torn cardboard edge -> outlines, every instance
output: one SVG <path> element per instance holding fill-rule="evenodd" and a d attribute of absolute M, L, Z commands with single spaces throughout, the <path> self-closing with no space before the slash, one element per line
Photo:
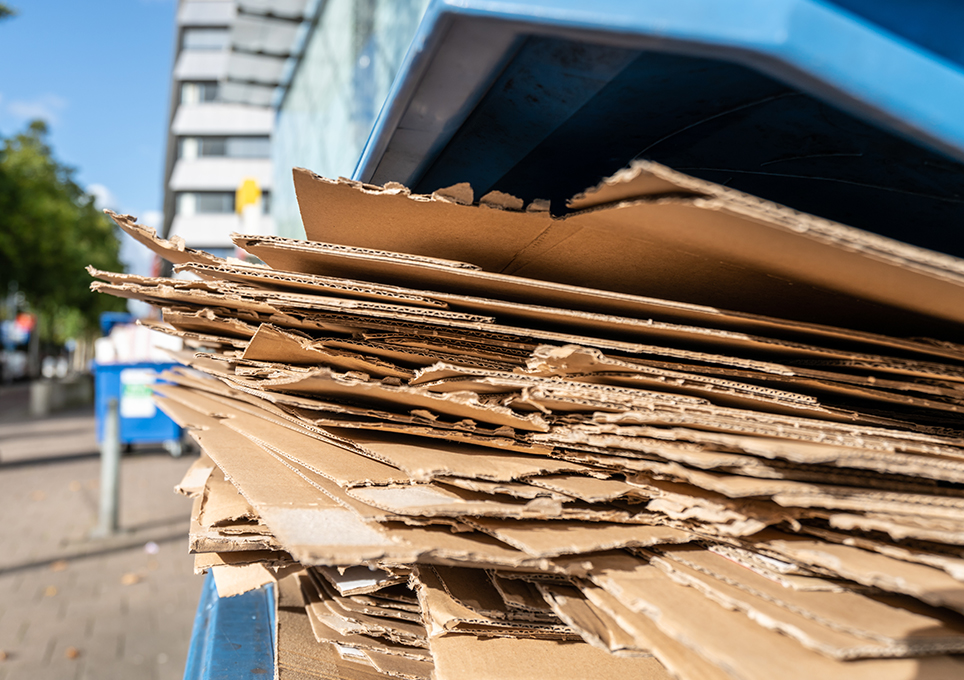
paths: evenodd
<path fill-rule="evenodd" d="M 657 298 L 672 290 L 675 298 L 706 304 L 707 300 L 730 301 L 726 306 L 758 312 L 775 308 L 765 302 L 764 293 L 786 309 L 788 301 L 833 302 L 821 311 L 842 310 L 840 294 L 826 295 L 834 289 L 851 297 L 850 309 L 841 318 L 857 319 L 862 312 L 858 297 L 909 310 L 920 310 L 959 322 L 962 318 L 959 301 L 964 283 L 964 267 L 958 259 L 807 215 L 706 182 L 687 177 L 655 163 L 643 162 L 616 176 L 609 185 L 639 186 L 640 177 L 679 186 L 690 196 L 649 194 L 593 206 L 584 198 L 581 211 L 556 219 L 544 213 L 527 213 L 467 206 L 410 194 L 398 187 L 385 190 L 349 182 L 326 180 L 300 168 L 294 171 L 295 185 L 308 239 L 353 247 L 406 252 L 423 257 L 471 261 L 486 270 L 597 288 L 605 279 L 612 290 L 645 291 Z M 621 281 L 614 280 L 611 273 L 632 271 L 624 262 L 653 262 L 652 266 Z M 804 303 L 809 318 L 820 318 L 820 307 Z"/>

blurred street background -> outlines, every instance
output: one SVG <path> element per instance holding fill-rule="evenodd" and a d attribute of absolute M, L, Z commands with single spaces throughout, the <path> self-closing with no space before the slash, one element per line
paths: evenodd
<path fill-rule="evenodd" d="M 182 677 L 193 619 L 203 578 L 195 575 L 186 542 L 191 501 L 172 492 L 190 462 L 190 456 L 174 458 L 161 446 L 139 445 L 121 459 L 120 531 L 112 538 L 96 540 L 89 537 L 97 522 L 100 466 L 93 405 L 40 417 L 29 416 L 30 382 L 0 387 L 0 680 L 147 679 L 164 680 Z"/>
<path fill-rule="evenodd" d="M 130 239 L 122 240 L 103 208 L 139 215 L 143 224 L 162 225 L 165 149 L 169 134 L 175 26 L 179 3 L 175 0 L 112 0 L 86 5 L 57 0 L 1 0 L 0 9 L 0 101 L 0 679 L 181 679 L 203 577 L 194 575 L 187 539 L 191 502 L 172 491 L 192 460 L 171 457 L 169 437 L 147 435 L 126 449 L 120 465 L 119 530 L 105 538 L 92 537 L 98 522 L 101 464 L 95 417 L 92 360 L 129 362 L 152 359 L 132 321 L 146 311 L 91 292 L 86 267 L 150 274 L 156 265 L 151 255 Z M 112 373 L 114 397 L 140 408 L 146 422 L 155 422 L 141 370 L 125 393 L 119 370 Z M 105 312 L 126 331 L 126 341 L 94 347 L 112 328 L 104 325 Z"/>
<path fill-rule="evenodd" d="M 468 181 L 479 198 L 493 190 L 564 212 L 566 199 L 641 158 L 814 215 L 960 256 L 964 133 L 959 112 L 964 96 L 964 1 L 876 2 L 865 0 L 712 3 L 451 2 L 418 0 L 0 0 L 0 424 L 0 680 L 181 679 L 203 577 L 195 575 L 187 544 L 191 501 L 172 492 L 196 454 L 178 456 L 182 433 L 151 402 L 150 384 L 173 360 L 155 344 L 180 350 L 180 338 L 135 323 L 160 316 L 144 302 L 91 293 L 88 267 L 146 277 L 169 276 L 172 268 L 118 229 L 103 210 L 129 215 L 167 240 L 224 257 L 251 258 L 232 240 L 232 233 L 305 238 L 291 168 L 374 183 L 400 182 L 420 194 Z M 110 402 L 120 415 L 119 529 L 98 539 L 101 460 L 97 434 Z M 735 260 L 732 271 L 753 273 Z"/>

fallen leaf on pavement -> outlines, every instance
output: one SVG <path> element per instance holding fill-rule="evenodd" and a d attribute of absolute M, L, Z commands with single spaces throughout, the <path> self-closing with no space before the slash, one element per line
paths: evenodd
<path fill-rule="evenodd" d="M 54 572 L 58 572 L 65 571 L 68 567 L 68 562 L 65 560 L 58 560 L 53 562 L 49 566 L 50 570 Z"/>
<path fill-rule="evenodd" d="M 136 573 L 125 573 L 121 578 L 121 585 L 133 585 L 138 583 L 142 581 L 142 576 Z"/>
<path fill-rule="evenodd" d="M 71 646 L 66 648 L 65 653 L 66 658 L 71 659 L 75 659 L 79 657 L 81 653 L 79 649 L 75 647 Z"/>

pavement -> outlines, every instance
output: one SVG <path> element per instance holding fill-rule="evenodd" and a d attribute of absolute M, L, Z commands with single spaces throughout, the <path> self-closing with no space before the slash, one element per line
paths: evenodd
<path fill-rule="evenodd" d="M 108 680 L 119 679 L 170 680 L 182 678 L 194 616 L 204 577 L 193 574 L 193 559 L 186 548 L 191 501 L 172 492 L 194 457 L 189 453 L 175 460 L 161 446 L 138 446 L 121 461 L 120 533 L 105 539 L 89 538 L 97 520 L 100 469 L 93 406 L 36 419 L 28 417 L 29 385 L 0 386 L 0 680 Z"/>

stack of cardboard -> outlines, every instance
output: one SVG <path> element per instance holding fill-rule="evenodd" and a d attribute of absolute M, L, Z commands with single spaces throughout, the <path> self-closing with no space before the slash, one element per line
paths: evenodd
<path fill-rule="evenodd" d="M 308 241 L 245 235 L 235 242 L 266 265 L 228 261 L 160 239 L 127 216 L 113 216 L 120 226 L 194 278 L 158 279 L 94 271 L 94 289 L 160 306 L 164 321 L 152 324 L 192 345 L 158 391 L 160 407 L 193 433 L 203 451 L 179 488 L 196 498 L 190 544 L 199 570 L 212 570 L 222 596 L 278 580 L 278 677 L 525 678 L 953 678 L 964 673 L 964 573 L 964 346 L 956 344 L 964 317 L 964 262 L 799 213 L 647 163 L 638 163 L 572 200 L 565 218 L 496 192 L 475 203 L 465 184 L 420 197 L 395 184 L 381 188 L 294 172 Z"/>

